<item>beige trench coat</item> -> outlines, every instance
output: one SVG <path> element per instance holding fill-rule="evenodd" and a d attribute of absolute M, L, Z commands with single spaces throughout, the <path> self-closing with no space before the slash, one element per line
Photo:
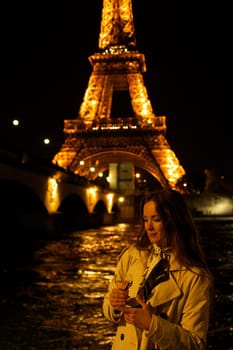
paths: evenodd
<path fill-rule="evenodd" d="M 181 266 L 175 261 L 173 255 L 170 256 L 170 276 L 169 280 L 163 282 L 154 288 L 148 301 L 154 309 L 154 312 L 149 330 L 142 330 L 130 324 L 126 323 L 122 315 L 116 314 L 109 302 L 109 293 L 115 286 L 115 279 L 113 278 L 109 285 L 109 292 L 104 296 L 103 307 L 103 313 L 106 319 L 118 324 L 115 338 L 112 346 L 112 350 L 150 350 L 154 349 L 165 350 L 202 350 L 206 349 L 206 341 L 209 321 L 210 301 L 210 283 L 208 278 L 202 274 L 198 274 L 199 271 L 195 268 L 192 272 Z M 145 269 L 147 259 L 145 252 L 139 251 L 132 245 L 130 248 L 123 251 L 119 258 L 116 270 L 116 274 L 122 278 L 134 281 L 129 291 L 130 297 L 135 297 Z"/>

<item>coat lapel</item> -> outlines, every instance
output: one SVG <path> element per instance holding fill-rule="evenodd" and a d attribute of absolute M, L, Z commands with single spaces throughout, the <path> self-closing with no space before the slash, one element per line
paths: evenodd
<path fill-rule="evenodd" d="M 152 306 L 157 306 L 165 303 L 179 297 L 181 295 L 181 291 L 176 282 L 171 272 L 177 270 L 182 270 L 181 266 L 180 266 L 174 259 L 173 253 L 170 257 L 170 266 L 169 279 L 165 281 L 164 281 L 155 287 L 152 292 L 152 296 L 149 300 Z"/>
<path fill-rule="evenodd" d="M 169 280 L 163 282 L 156 287 L 154 288 L 152 297 L 148 300 L 150 302 L 152 306 L 157 306 L 165 303 L 179 297 L 181 295 L 181 291 L 177 285 L 171 273 L 170 276 Z"/>

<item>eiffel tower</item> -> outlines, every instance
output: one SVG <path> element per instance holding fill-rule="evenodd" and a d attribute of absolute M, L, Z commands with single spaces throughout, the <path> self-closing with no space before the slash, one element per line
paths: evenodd
<path fill-rule="evenodd" d="M 90 56 L 89 60 L 93 68 L 78 114 L 75 119 L 64 120 L 64 128 L 65 140 L 60 149 L 53 159 L 53 163 L 77 175 L 89 177 L 94 181 L 99 174 L 109 169 L 112 164 L 120 164 L 124 162 L 131 162 L 134 166 L 151 174 L 162 186 L 180 190 L 179 184 L 185 174 L 184 170 L 170 146 L 166 138 L 166 116 L 156 116 L 151 105 L 143 78 L 143 74 L 146 70 L 145 56 L 137 50 L 132 5 L 132 0 L 103 0 L 101 24 L 99 38 L 99 51 Z M 112 115 L 112 106 L 115 93 L 127 91 L 132 109 L 132 115 L 126 116 Z"/>

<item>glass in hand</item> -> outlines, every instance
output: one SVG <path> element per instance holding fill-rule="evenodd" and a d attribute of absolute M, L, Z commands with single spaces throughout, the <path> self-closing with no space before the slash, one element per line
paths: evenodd
<path fill-rule="evenodd" d="M 118 289 L 125 290 L 125 291 L 129 289 L 132 285 L 133 282 L 132 281 L 124 280 L 116 280 L 116 285 Z"/>

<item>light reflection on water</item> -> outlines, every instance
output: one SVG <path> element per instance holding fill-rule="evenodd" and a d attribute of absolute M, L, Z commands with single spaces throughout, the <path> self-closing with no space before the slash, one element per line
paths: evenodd
<path fill-rule="evenodd" d="M 49 327 L 60 328 L 61 324 L 66 323 L 66 328 L 69 332 L 69 341 L 72 345 L 71 349 L 109 349 L 115 329 L 112 325 L 103 318 L 101 306 L 104 294 L 106 292 L 109 280 L 113 274 L 117 255 L 124 245 L 127 244 L 128 237 L 125 233 L 129 230 L 128 225 L 121 225 L 114 227 L 106 227 L 99 230 L 88 230 L 84 232 L 75 232 L 71 234 L 65 239 L 59 242 L 51 242 L 35 253 L 35 258 L 39 263 L 36 268 L 38 276 L 37 287 L 43 283 L 43 288 L 49 288 L 49 294 L 52 299 L 52 303 L 58 305 L 63 318 L 58 321 L 57 316 L 60 317 L 61 315 L 52 314 L 50 319 L 44 321 L 43 326 L 49 323 Z M 65 305 L 65 310 L 61 310 L 61 305 Z"/>
<path fill-rule="evenodd" d="M 123 224 L 112 227 L 106 227 L 70 233 L 61 239 L 46 241 L 34 253 L 32 261 L 26 264 L 4 269 L 4 276 L 6 281 L 17 276 L 17 282 L 14 291 L 1 297 L 1 310 L 0 350 L 48 350 L 52 349 L 61 350 L 109 350 L 116 328 L 102 317 L 102 304 L 103 296 L 107 289 L 108 283 L 114 272 L 117 256 L 124 246 L 135 239 L 137 227 Z M 232 280 L 233 246 L 232 239 L 233 231 L 232 222 L 222 223 L 215 223 L 201 222 L 200 226 L 204 236 L 203 243 L 208 254 L 208 259 L 217 279 L 215 316 L 210 328 L 208 349 L 215 350 L 232 350 L 232 330 L 230 330 L 233 320 L 231 312 L 233 301 L 233 285 Z"/>

